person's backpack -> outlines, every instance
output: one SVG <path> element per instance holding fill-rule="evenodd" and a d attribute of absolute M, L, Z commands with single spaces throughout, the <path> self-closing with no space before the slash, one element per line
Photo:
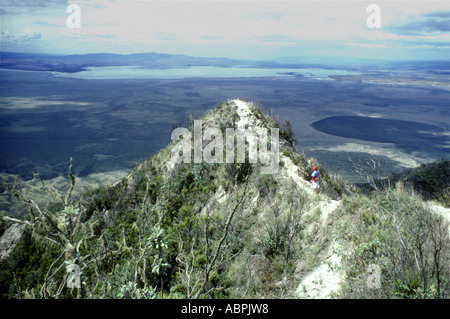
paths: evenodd
<path fill-rule="evenodd" d="M 319 181 L 319 173 L 317 170 L 313 172 L 314 181 L 317 181 L 315 182 Z"/>

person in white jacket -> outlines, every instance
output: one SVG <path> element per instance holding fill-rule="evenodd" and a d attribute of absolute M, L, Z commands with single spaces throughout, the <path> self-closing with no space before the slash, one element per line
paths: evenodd
<path fill-rule="evenodd" d="M 312 176 L 311 183 L 312 188 L 316 189 L 320 188 L 319 181 L 319 172 L 317 166 L 314 166 L 313 168 L 314 170 L 312 174 L 310 175 Z"/>

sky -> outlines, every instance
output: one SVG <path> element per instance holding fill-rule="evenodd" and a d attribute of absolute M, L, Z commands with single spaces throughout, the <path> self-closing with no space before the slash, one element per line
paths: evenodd
<path fill-rule="evenodd" d="M 450 50 L 450 1 L 387 1 L 383 0 L 363 1 L 324 1 L 320 0 L 264 1 L 230 1 L 114 0 L 72 1 L 58 0 L 0 0 L 1 26 L 1 51 L 63 54 L 79 54 L 104 52 L 125 54 L 149 52 L 184 54 L 193 56 L 247 59 L 272 59 L 284 57 L 311 56 L 381 59 L 430 59 L 449 60 Z M 76 11 L 68 10 L 69 4 L 75 4 L 79 10 L 78 17 Z"/>

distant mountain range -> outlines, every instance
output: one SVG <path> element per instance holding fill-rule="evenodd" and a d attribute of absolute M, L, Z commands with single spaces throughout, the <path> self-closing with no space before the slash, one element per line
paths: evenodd
<path fill-rule="evenodd" d="M 138 66 L 152 68 L 165 68 L 199 66 L 233 67 L 268 68 L 283 68 L 304 67 L 308 64 L 289 63 L 291 62 L 282 63 L 270 61 L 234 60 L 236 59 L 218 58 L 195 57 L 177 54 L 153 53 L 155 52 L 130 54 L 126 55 L 120 54 L 104 53 L 61 55 L 35 54 L 29 53 L 6 52 L 0 52 L 0 68 L 5 69 L 10 69 L 36 71 L 51 71 L 72 73 L 83 71 L 88 67 L 125 66 Z"/>
<path fill-rule="evenodd" d="M 415 71 L 420 70 L 435 74 L 449 74 L 450 66 L 450 61 L 397 61 L 354 59 L 344 59 L 329 57 L 285 57 L 274 60 L 247 60 L 223 58 L 201 57 L 196 57 L 179 54 L 155 53 L 156 52 L 127 54 L 99 53 L 63 55 L 57 55 L 33 53 L 0 52 L 0 69 L 9 69 L 35 71 L 48 71 L 72 73 L 83 71 L 90 67 L 123 66 L 138 66 L 150 68 L 168 68 L 197 66 L 232 67 L 265 68 L 318 68 L 349 69 L 372 71 L 381 70 L 385 71 L 406 70 Z"/>

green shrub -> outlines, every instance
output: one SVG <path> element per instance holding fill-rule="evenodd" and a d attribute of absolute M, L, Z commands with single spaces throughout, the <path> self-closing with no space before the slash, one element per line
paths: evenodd
<path fill-rule="evenodd" d="M 271 194 L 276 191 L 277 186 L 277 182 L 275 178 L 274 178 L 272 174 L 269 174 L 265 175 L 260 175 L 257 181 L 256 188 L 257 186 L 260 195 L 264 197 Z"/>
<path fill-rule="evenodd" d="M 382 289 L 377 297 L 390 298 L 450 298 L 450 284 L 448 279 L 450 275 L 450 241 L 448 231 L 448 223 L 440 216 L 431 211 L 425 204 L 406 194 L 390 190 L 374 193 L 371 198 L 361 197 L 347 198 L 344 202 L 344 210 L 351 212 L 339 233 L 348 248 L 348 252 L 344 259 L 345 268 L 348 275 L 348 285 L 352 288 L 350 294 L 361 294 L 365 285 L 363 278 L 369 265 L 374 264 L 382 266 Z"/>

